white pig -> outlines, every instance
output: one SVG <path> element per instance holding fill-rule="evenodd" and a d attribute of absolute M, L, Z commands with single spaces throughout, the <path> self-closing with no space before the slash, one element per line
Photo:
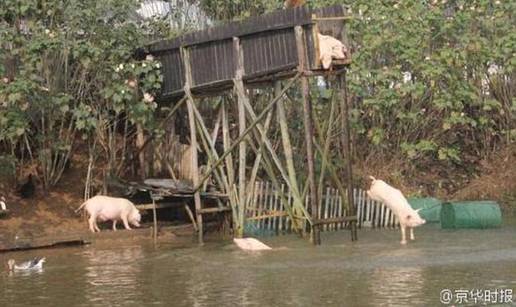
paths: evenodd
<path fill-rule="evenodd" d="M 400 190 L 394 188 L 381 180 L 376 180 L 374 177 L 370 176 L 372 183 L 370 188 L 367 192 L 367 195 L 372 199 L 384 203 L 397 217 L 400 223 L 401 235 L 401 244 L 406 244 L 406 227 L 410 228 L 410 239 L 415 240 L 413 229 L 415 227 L 425 224 L 426 221 L 419 216 L 418 211 L 420 210 L 414 210 L 410 205 Z"/>
<path fill-rule="evenodd" d="M 269 250 L 273 249 L 270 247 L 258 240 L 253 238 L 234 238 L 233 240 L 236 245 L 243 250 L 254 251 Z"/>
<path fill-rule="evenodd" d="M 345 59 L 348 52 L 347 48 L 342 42 L 335 38 L 330 36 L 318 34 L 319 45 L 320 59 L 322 63 L 324 69 L 330 68 L 333 59 Z"/>
<path fill-rule="evenodd" d="M 113 231 L 116 231 L 116 225 L 118 220 L 122 220 L 125 228 L 131 230 L 129 224 L 140 227 L 141 216 L 138 210 L 133 203 L 126 199 L 122 198 L 117 198 L 105 196 L 96 196 L 91 198 L 82 204 L 76 211 L 77 212 L 84 207 L 89 215 L 89 229 L 93 232 L 100 231 L 97 225 L 97 219 L 103 222 L 109 220 L 113 221 Z"/>

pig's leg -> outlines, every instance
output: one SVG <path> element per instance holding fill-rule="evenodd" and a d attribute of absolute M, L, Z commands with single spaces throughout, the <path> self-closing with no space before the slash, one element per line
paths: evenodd
<path fill-rule="evenodd" d="M 415 240 L 414 231 L 413 227 L 410 227 L 410 240 Z"/>
<path fill-rule="evenodd" d="M 91 232 L 95 232 L 96 231 L 95 228 L 95 216 L 93 215 L 91 215 L 88 221 L 89 225 L 89 228 Z"/>
<path fill-rule="evenodd" d="M 117 220 L 113 220 L 113 231 L 114 231 L 118 230 L 116 228 Z"/>
<path fill-rule="evenodd" d="M 131 229 L 128 222 L 127 216 L 122 216 L 122 220 L 125 228 L 129 230 L 131 230 Z"/>
<path fill-rule="evenodd" d="M 407 243 L 406 238 L 406 229 L 404 225 L 400 225 L 401 231 L 401 233 L 402 239 L 400 243 L 402 244 L 406 244 Z"/>
<path fill-rule="evenodd" d="M 88 220 L 88 224 L 90 225 L 90 231 L 93 232 L 97 231 L 98 227 L 97 226 L 97 216 L 94 214 L 92 214 Z"/>
<path fill-rule="evenodd" d="M 100 233 L 100 230 L 97 223 L 96 219 L 95 219 L 94 223 L 94 227 L 98 233 L 99 231 Z"/>

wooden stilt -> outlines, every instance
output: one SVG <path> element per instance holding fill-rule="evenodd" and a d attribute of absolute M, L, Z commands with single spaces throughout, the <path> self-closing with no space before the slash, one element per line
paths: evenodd
<path fill-rule="evenodd" d="M 307 154 L 308 173 L 308 177 L 310 189 L 310 196 L 312 217 L 314 221 L 317 221 L 319 217 L 317 216 L 318 199 L 316 185 L 314 159 L 313 140 L 314 132 L 312 118 L 312 104 L 311 102 L 309 85 L 307 77 L 303 76 L 301 79 L 301 88 L 303 100 L 304 112 L 305 138 Z M 298 69 L 300 71 L 305 71 L 307 68 L 307 59 L 305 47 L 304 32 L 302 26 L 296 26 L 295 29 L 296 40 L 298 59 L 299 64 Z M 315 222 L 312 226 L 312 240 L 315 245 L 320 245 L 320 232 L 319 227 Z"/>
<path fill-rule="evenodd" d="M 183 57 L 185 69 L 185 83 L 184 90 L 187 97 L 187 106 L 189 123 L 191 144 L 192 148 L 191 155 L 191 165 L 193 185 L 197 187 L 200 184 L 199 179 L 198 158 L 197 149 L 198 148 L 195 118 L 193 107 L 194 102 L 190 90 L 192 83 L 191 70 L 188 50 L 186 48 L 182 48 Z M 198 190 L 194 192 L 194 198 L 198 231 L 198 238 L 199 244 L 203 245 L 203 225 L 201 209 L 202 209 L 200 196 L 200 192 Z"/>
<path fill-rule="evenodd" d="M 353 192 L 352 160 L 351 153 L 350 131 L 349 118 L 349 110 L 347 98 L 346 75 L 346 70 L 338 76 L 339 82 L 339 86 L 341 93 L 341 99 L 340 103 L 341 113 L 341 122 L 343 131 L 342 136 L 342 151 L 346 159 L 346 182 L 348 190 L 347 197 L 348 197 L 349 211 L 348 211 L 350 215 L 355 215 L 355 211 Z M 357 240 L 357 231 L 356 222 L 351 221 L 351 235 L 352 241 Z"/>
<path fill-rule="evenodd" d="M 240 47 L 240 43 L 239 38 L 235 37 L 234 36 L 233 41 L 235 55 L 237 56 L 237 65 L 234 81 L 234 88 L 237 95 L 238 109 L 239 137 L 243 136 L 245 131 L 246 125 L 244 104 L 244 100 L 248 102 L 248 98 L 245 92 L 245 89 L 243 81 L 244 70 L 243 57 L 243 52 Z M 243 237 L 246 197 L 246 142 L 244 138 L 239 145 L 239 161 L 238 192 L 239 197 L 238 212 L 238 227 L 236 233 L 237 237 Z"/>

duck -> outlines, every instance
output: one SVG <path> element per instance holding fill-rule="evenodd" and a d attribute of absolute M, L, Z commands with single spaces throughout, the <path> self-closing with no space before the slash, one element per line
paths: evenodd
<path fill-rule="evenodd" d="M 7 210 L 6 201 L 5 197 L 1 196 L 3 197 L 0 197 L 0 211 L 5 211 Z"/>
<path fill-rule="evenodd" d="M 8 265 L 9 271 L 25 271 L 29 270 L 42 269 L 43 264 L 46 260 L 46 258 L 44 257 L 37 257 L 33 259 L 19 264 L 18 266 L 13 258 L 8 260 Z"/>
<path fill-rule="evenodd" d="M 32 174 L 29 174 L 27 182 L 20 187 L 19 192 L 22 198 L 32 198 L 34 194 L 35 190 L 35 185 L 33 181 L 33 177 Z"/>

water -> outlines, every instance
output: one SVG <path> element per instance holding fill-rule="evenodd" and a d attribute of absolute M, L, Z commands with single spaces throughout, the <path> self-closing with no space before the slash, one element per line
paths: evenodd
<path fill-rule="evenodd" d="M 295 236 L 267 237 L 263 241 L 277 249 L 269 252 L 251 253 L 240 251 L 229 241 L 211 241 L 203 247 L 163 245 L 156 249 L 149 243 L 102 244 L 86 247 L 35 251 L 23 253 L 0 254 L 0 262 L 5 263 L 9 257 L 20 261 L 36 256 L 47 256 L 47 261 L 43 271 L 26 274 L 0 272 L 0 306 L 148 306 L 155 305 L 178 306 L 429 306 L 440 305 L 439 298 L 441 290 L 477 289 L 492 290 L 505 288 L 516 289 L 516 221 L 508 221 L 502 229 L 449 231 L 430 225 L 415 230 L 416 242 L 405 246 L 399 246 L 399 232 L 394 230 L 359 230 L 359 242 L 351 243 L 348 231 L 322 234 L 323 246 L 315 247 Z"/>

